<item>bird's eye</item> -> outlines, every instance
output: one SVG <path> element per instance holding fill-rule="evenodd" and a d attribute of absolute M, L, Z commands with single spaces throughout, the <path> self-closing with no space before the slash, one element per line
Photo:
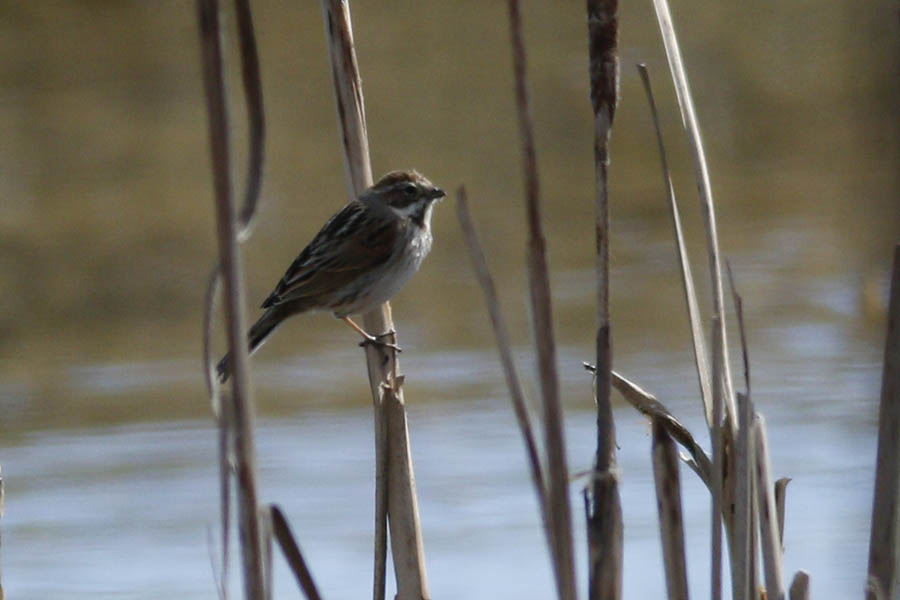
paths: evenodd
<path fill-rule="evenodd" d="M 416 195 L 416 187 L 413 185 L 408 185 L 403 187 L 402 191 L 404 195 L 408 197 L 412 197 Z"/>

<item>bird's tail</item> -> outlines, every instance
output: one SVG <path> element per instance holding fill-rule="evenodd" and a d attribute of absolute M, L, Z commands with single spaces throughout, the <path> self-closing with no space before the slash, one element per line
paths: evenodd
<path fill-rule="evenodd" d="M 248 350 L 250 354 L 254 353 L 283 320 L 284 316 L 281 311 L 275 307 L 271 307 L 252 325 L 248 333 Z M 232 357 L 230 351 L 218 363 L 216 369 L 220 382 L 223 383 L 230 377 L 232 368 Z"/>

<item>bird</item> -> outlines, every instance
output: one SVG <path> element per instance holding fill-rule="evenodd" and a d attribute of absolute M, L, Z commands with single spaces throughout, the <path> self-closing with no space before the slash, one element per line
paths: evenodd
<path fill-rule="evenodd" d="M 416 273 L 432 247 L 431 217 L 434 204 L 446 194 L 416 170 L 390 171 L 331 217 L 291 264 L 272 292 L 261 305 L 264 312 L 248 331 L 248 350 L 252 355 L 288 317 L 308 312 L 329 311 L 365 338 L 362 344 L 377 344 L 399 348 L 379 340 L 388 334 L 372 335 L 353 321 L 351 315 L 363 314 L 387 301 Z M 224 383 L 231 374 L 231 356 L 228 352 L 217 365 L 218 378 Z"/>

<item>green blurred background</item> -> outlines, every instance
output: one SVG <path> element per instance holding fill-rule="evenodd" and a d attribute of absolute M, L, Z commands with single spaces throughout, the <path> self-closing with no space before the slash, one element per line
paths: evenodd
<path fill-rule="evenodd" d="M 0 379 L 4 448 L 21 449 L 36 435 L 104 436 L 108 426 L 139 426 L 162 432 L 178 423 L 206 423 L 208 411 L 199 370 L 202 302 L 206 277 L 215 257 L 211 183 L 194 5 L 186 0 L 0 2 Z M 813 422 L 838 414 L 857 415 L 866 424 L 859 434 L 870 441 L 884 323 L 885 275 L 900 228 L 900 61 L 897 6 L 892 2 L 678 2 L 671 4 L 707 147 L 722 243 L 744 297 L 751 352 L 764 391 L 760 403 Z M 518 346 L 529 342 L 524 269 L 524 214 L 505 7 L 502 2 L 359 2 L 351 4 L 375 173 L 414 166 L 448 191 L 465 184 Z M 703 235 L 690 162 L 649 1 L 620 4 L 621 93 L 611 147 L 612 291 L 616 364 L 672 393 L 685 411 L 697 411 L 682 298 L 653 134 L 635 63 L 650 64 L 701 294 L 707 288 Z M 254 235 L 242 248 L 251 316 L 299 250 L 347 199 L 319 2 L 253 2 L 262 69 L 268 130 L 262 202 Z M 587 94 L 586 24 L 583 3 L 525 1 L 523 6 L 543 203 L 567 402 L 588 415 L 591 407 L 577 361 L 590 358 L 594 323 L 592 122 Z M 496 393 L 503 411 L 501 375 L 482 365 L 494 352 L 481 298 L 470 271 L 450 198 L 435 213 L 435 248 L 421 272 L 393 302 L 413 403 L 471 402 Z M 257 399 L 263 417 L 300 416 L 308 403 L 358 410 L 369 403 L 355 334 L 323 314 L 289 323 L 255 358 Z M 233 36 L 229 54 L 236 165 L 245 155 L 246 135 Z M 35 497 L 54 505 L 59 489 Z"/>

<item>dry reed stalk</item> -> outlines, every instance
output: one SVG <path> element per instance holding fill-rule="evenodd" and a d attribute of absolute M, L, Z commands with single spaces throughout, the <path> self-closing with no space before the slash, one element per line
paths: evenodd
<path fill-rule="evenodd" d="M 809 600 L 809 576 L 806 572 L 801 570 L 796 573 L 790 586 L 789 595 L 790 600 Z"/>
<path fill-rule="evenodd" d="M 273 504 L 268 506 L 273 536 L 280 546 L 288 564 L 307 600 L 320 600 L 321 598 L 305 560 L 286 519 L 279 507 Z"/>
<path fill-rule="evenodd" d="M 248 156 L 244 200 L 238 219 L 237 241 L 245 240 L 251 230 L 261 188 L 264 149 L 265 127 L 259 62 L 251 11 L 247 0 L 235 0 L 235 6 L 237 19 L 243 89 L 247 107 L 248 131 Z M 230 560 L 231 462 L 229 457 L 232 451 L 230 412 L 232 408 L 230 397 L 224 398 L 215 376 L 211 342 L 215 303 L 222 279 L 221 263 L 217 263 L 209 277 L 204 302 L 203 335 L 203 370 L 218 431 L 218 456 L 220 483 L 220 518 L 222 557 L 219 586 L 220 597 L 224 600 L 228 597 L 228 576 Z"/>
<path fill-rule="evenodd" d="M 263 539 L 262 548 L 263 575 L 265 595 L 266 600 L 272 600 L 273 596 L 273 529 L 271 518 L 271 513 L 266 506 L 261 506 L 260 511 L 259 518 L 261 533 Z"/>
<path fill-rule="evenodd" d="M 668 432 L 665 423 L 658 419 L 653 419 L 652 457 L 662 546 L 668 596 L 668 600 L 687 600 L 689 596 L 688 591 L 684 531 L 678 458 L 674 443 Z"/>
<path fill-rule="evenodd" d="M 257 489 L 255 443 L 253 436 L 253 411 L 248 382 L 249 376 L 241 269 L 237 238 L 239 233 L 233 206 L 227 108 L 225 99 L 218 1 L 214 0 L 198 0 L 198 11 L 201 40 L 204 82 L 209 120 L 210 142 L 214 185 L 218 244 L 224 282 L 226 323 L 229 346 L 233 359 L 231 396 L 233 408 L 235 466 L 237 481 L 239 527 L 244 575 L 245 596 L 252 600 L 261 600 L 265 594 Z"/>
<path fill-rule="evenodd" d="M 754 558 L 756 551 L 753 532 L 753 504 L 752 499 L 753 481 L 752 477 L 754 460 L 752 428 L 753 409 L 749 398 L 744 393 L 738 393 L 738 436 L 736 442 L 734 489 L 734 519 L 732 525 L 732 545 L 730 554 L 731 560 L 733 596 L 734 600 L 749 600 L 753 598 L 753 573 L 755 566 Z"/>
<path fill-rule="evenodd" d="M 588 29 L 590 94 L 594 120 L 595 208 L 597 307 L 595 394 L 597 412 L 597 439 L 592 475 L 588 485 L 590 501 L 587 519 L 589 558 L 589 598 L 615 600 L 621 597 L 623 525 L 615 451 L 615 431 L 611 400 L 612 354 L 609 302 L 609 262 L 608 145 L 617 102 L 618 78 L 617 36 L 618 32 L 617 0 L 586 0 Z"/>
<path fill-rule="evenodd" d="M 705 334 L 703 329 L 691 266 L 686 250 L 679 211 L 671 179 L 657 108 L 655 102 L 648 70 L 645 64 L 638 64 L 638 70 L 641 77 L 650 110 L 653 124 L 656 134 L 664 185 L 672 219 L 685 298 L 691 330 L 695 363 L 707 425 L 712 432 L 713 424 L 713 414 L 709 364 L 705 344 Z"/>
<path fill-rule="evenodd" d="M 540 509 L 545 532 L 548 538 L 548 545 L 552 550 L 552 540 L 549 525 L 545 481 L 523 389 L 516 369 L 508 330 L 500 308 L 493 279 L 488 267 L 483 251 L 472 221 L 468 205 L 466 190 L 461 187 L 456 194 L 458 220 L 460 224 L 479 284 L 482 289 L 495 338 L 502 367 L 517 421 L 525 446 L 532 482 Z"/>
<path fill-rule="evenodd" d="M 713 449 L 713 471 L 710 488 L 712 497 L 711 520 L 711 595 L 713 600 L 720 600 L 722 593 L 722 534 L 724 499 L 724 472 L 723 405 L 722 364 L 723 354 L 720 347 L 723 340 L 717 336 L 713 338 L 712 370 L 712 416 L 710 424 L 710 430 Z M 719 315 L 713 315 L 713 331 L 718 327 Z"/>
<path fill-rule="evenodd" d="M 757 413 L 754 419 L 753 428 L 755 459 L 755 502 L 760 534 L 760 545 L 762 552 L 767 599 L 780 600 L 784 598 L 782 578 L 782 556 L 780 539 L 778 533 L 777 512 L 772 481 L 764 418 Z"/>
<path fill-rule="evenodd" d="M 519 5 L 518 0 L 509 0 L 508 5 L 517 111 L 522 148 L 523 172 L 526 201 L 528 268 L 533 336 L 536 345 L 547 462 L 549 513 L 553 543 L 554 569 L 560 600 L 568 600 L 576 598 L 571 519 L 563 421 L 559 390 L 545 239 L 542 229 L 536 156 L 526 77 L 526 60 Z"/>
<path fill-rule="evenodd" d="M 868 567 L 868 577 L 875 582 L 886 598 L 896 598 L 900 565 L 900 243 L 894 252 L 887 320 L 885 351 L 879 415 L 879 431 Z M 871 600 L 875 597 L 871 592 L 866 595 Z"/>
<path fill-rule="evenodd" d="M 711 590 L 713 600 L 721 599 L 722 547 L 722 526 L 723 454 L 721 429 L 722 419 L 721 382 L 721 338 L 715 337 L 713 341 L 713 372 L 718 379 L 715 388 L 718 393 L 711 393 L 711 379 L 702 326 L 692 272 L 685 245 L 679 212 L 671 179 L 660 123 L 647 67 L 641 63 L 638 67 L 646 95 L 657 140 L 664 185 L 672 219 L 679 263 L 692 337 L 694 358 L 705 416 L 713 446 L 713 458 L 712 477 L 706 482 L 712 495 L 711 526 Z"/>
<path fill-rule="evenodd" d="M 402 385 L 395 352 L 382 346 L 368 345 L 366 349 L 367 369 L 375 411 L 376 447 L 376 507 L 386 509 L 386 514 L 376 513 L 375 560 L 373 590 L 376 599 L 383 598 L 387 533 L 385 525 L 386 518 L 390 528 L 391 547 L 397 584 L 397 597 L 401 600 L 420 600 L 428 597 L 423 545 L 409 445 Z M 352 33 L 349 4 L 346 0 L 322 0 L 323 12 L 349 195 L 355 199 L 373 182 L 369 152 L 362 90 Z M 380 307 L 362 316 L 364 328 L 370 332 L 394 332 L 389 302 Z"/>
<path fill-rule="evenodd" d="M 737 420 L 730 366 L 725 323 L 721 261 L 719 248 L 714 205 L 708 169 L 698 123 L 668 4 L 665 0 L 653 0 L 674 86 L 683 124 L 688 135 L 695 169 L 706 233 L 711 283 L 713 315 L 719 315 L 718 329 L 713 331 L 714 336 L 720 338 L 722 353 L 723 376 L 726 413 L 726 421 L 733 430 Z"/>

